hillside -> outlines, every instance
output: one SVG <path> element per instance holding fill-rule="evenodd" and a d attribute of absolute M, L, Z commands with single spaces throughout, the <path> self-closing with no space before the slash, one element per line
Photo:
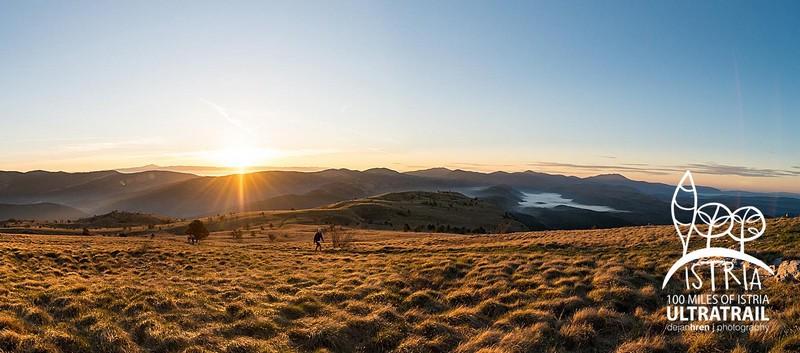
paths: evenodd
<path fill-rule="evenodd" d="M 541 222 L 545 229 L 565 230 L 566 229 L 584 229 L 607 228 L 621 227 L 634 225 L 640 223 L 628 220 L 630 214 L 624 213 L 599 212 L 566 206 L 558 206 L 551 208 L 528 208 L 526 214 L 530 215 Z"/>
<path fill-rule="evenodd" d="M 110 213 L 79 219 L 65 226 L 75 228 L 113 228 L 139 226 L 158 225 L 168 224 L 175 221 L 170 218 L 149 214 L 127 212 L 115 211 L 110 212 Z"/>
<path fill-rule="evenodd" d="M 342 169 L 332 169 L 324 171 L 307 173 L 299 172 L 270 171 L 220 177 L 204 177 L 190 180 L 161 189 L 149 192 L 109 205 L 112 209 L 161 214 L 180 217 L 197 217 L 235 210 L 247 210 L 249 205 L 259 205 L 261 209 L 275 209 L 269 204 L 270 200 L 277 205 L 292 205 L 285 200 L 303 195 L 302 205 L 324 205 L 332 202 L 346 200 L 352 196 L 340 194 L 339 190 L 345 187 L 355 190 L 358 195 L 374 195 L 387 192 L 417 190 L 434 190 L 438 187 L 449 185 L 445 182 L 402 174 L 371 173 Z M 331 199 L 330 195 L 342 195 L 340 199 Z M 327 191 L 326 187 L 332 187 L 337 190 Z M 315 198 L 314 191 L 320 198 Z"/>
<path fill-rule="evenodd" d="M 236 213 L 201 218 L 212 231 L 228 231 L 241 228 L 246 230 L 279 227 L 290 224 L 315 225 L 339 225 L 353 228 L 404 231 L 451 233 L 476 233 L 520 231 L 532 229 L 543 229 L 531 219 L 532 228 L 525 220 L 521 221 L 499 208 L 493 203 L 452 192 L 423 192 L 416 191 L 383 194 L 376 196 L 340 202 L 325 206 L 311 209 Z M 183 232 L 183 223 L 176 228 L 166 227 L 165 230 L 178 233 Z"/>
<path fill-rule="evenodd" d="M 508 210 L 517 208 L 524 199 L 524 194 L 510 186 L 506 185 L 496 185 L 481 189 L 475 192 L 474 195 L 484 200 L 491 202 L 504 209 Z"/>
<path fill-rule="evenodd" d="M 665 308 L 667 296 L 680 291 L 680 283 L 662 290 L 660 283 L 669 267 L 682 253 L 672 226 L 638 227 L 583 231 L 554 231 L 475 236 L 360 230 L 349 230 L 355 239 L 349 248 L 333 250 L 329 239 L 321 252 L 315 252 L 310 240 L 316 227 L 286 227 L 235 240 L 226 233 L 216 233 L 196 246 L 186 244 L 185 237 L 160 234 L 154 239 L 138 238 L 0 235 L 0 349 L 9 352 L 177 352 L 335 352 L 474 352 L 513 353 L 536 352 L 599 353 L 664 352 L 795 352 L 800 340 L 800 305 L 795 294 L 797 284 L 765 278 L 763 293 L 770 295 L 769 319 L 765 330 L 749 334 L 737 332 L 674 332 L 666 330 Z M 766 234 L 749 250 L 766 261 L 800 256 L 800 219 L 773 219 Z"/>
<path fill-rule="evenodd" d="M 256 211 L 265 210 L 278 210 L 305 209 L 323 206 L 344 200 L 354 199 L 368 196 L 365 191 L 356 186 L 344 183 L 333 183 L 324 185 L 318 188 L 303 194 L 290 194 L 272 197 L 265 200 L 254 202 L 246 205 L 244 210 Z"/>
<path fill-rule="evenodd" d="M 517 193 L 521 190 L 547 190 L 563 194 L 582 202 L 603 204 L 622 209 L 634 209 L 645 218 L 659 217 L 668 203 L 626 186 L 585 183 L 579 178 L 530 172 L 512 173 L 501 172 L 485 173 L 442 170 L 400 173 L 386 169 L 375 169 L 364 171 L 340 169 L 331 169 L 312 173 L 274 171 L 217 177 L 206 177 L 193 179 L 157 190 L 150 191 L 112 204 L 107 208 L 169 215 L 181 217 L 196 217 L 234 210 L 267 210 L 315 207 L 338 201 L 391 192 L 449 190 L 465 193 L 476 188 L 484 188 L 500 185 Z M 499 205 L 507 210 L 514 208 L 518 200 L 508 199 L 506 194 L 494 200 L 500 202 L 502 197 L 506 197 Z M 640 223 L 663 223 L 663 218 Z M 350 192 L 341 192 L 345 188 Z"/>
<path fill-rule="evenodd" d="M 90 213 L 109 204 L 147 190 L 154 190 L 172 184 L 195 178 L 195 175 L 169 172 L 152 171 L 128 174 L 121 173 L 114 171 L 105 171 L 77 173 L 34 171 L 25 173 L 0 171 L 0 203 L 10 203 L 21 204 L 45 202 L 62 204 Z"/>
<path fill-rule="evenodd" d="M 33 220 L 62 220 L 73 219 L 84 216 L 87 214 L 75 208 L 52 203 L 36 203 L 34 204 L 0 204 L 0 220 L 16 219 Z"/>
<path fill-rule="evenodd" d="M 409 229 L 421 231 L 440 231 L 464 232 L 476 232 L 519 231 L 528 229 L 525 225 L 509 217 L 502 209 L 487 201 L 471 198 L 455 192 L 398 192 L 361 199 L 341 202 L 309 212 L 297 212 L 297 218 L 313 213 L 337 214 L 358 223 L 376 226 L 385 225 L 390 229 L 404 229 L 407 224 Z"/>
<path fill-rule="evenodd" d="M 315 208 L 339 202 L 395 192 L 448 190 L 490 201 L 505 212 L 519 215 L 520 219 L 540 218 L 551 213 L 557 218 L 548 228 L 569 229 L 626 225 L 666 224 L 670 222 L 668 207 L 673 186 L 632 180 L 620 175 L 604 175 L 582 178 L 533 172 L 498 172 L 486 173 L 440 168 L 402 173 L 384 167 L 364 170 L 332 169 L 314 172 L 270 171 L 213 177 L 203 177 L 166 171 L 150 171 L 127 174 L 111 171 L 80 173 L 46 172 L 0 172 L 0 203 L 20 204 L 45 202 L 59 204 L 78 209 L 89 214 L 103 214 L 115 210 L 163 215 L 178 218 L 204 217 L 232 212 L 292 210 Z M 732 206 L 742 204 L 758 207 L 769 217 L 800 214 L 800 198 L 787 194 L 768 194 L 733 192 L 698 186 L 701 198 L 709 197 Z M 523 208 L 527 194 L 549 193 L 578 204 L 602 206 L 620 211 L 587 213 L 579 208 L 552 210 L 529 203 Z"/>

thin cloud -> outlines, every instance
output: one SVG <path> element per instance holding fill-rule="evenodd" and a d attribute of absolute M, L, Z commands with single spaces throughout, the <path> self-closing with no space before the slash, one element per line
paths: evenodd
<path fill-rule="evenodd" d="M 665 175 L 679 170 L 672 168 L 648 166 L 638 166 L 614 165 L 579 164 L 552 162 L 534 162 L 527 165 L 535 167 L 559 168 L 574 169 L 600 173 L 617 172 L 636 172 L 657 175 Z"/>
<path fill-rule="evenodd" d="M 224 120 L 233 126 L 241 130 L 242 131 L 252 135 L 252 133 L 244 124 L 241 120 L 237 119 L 231 117 L 227 110 L 223 107 L 213 102 L 206 100 L 200 100 L 209 106 L 216 111 L 219 115 L 223 117 Z"/>
<path fill-rule="evenodd" d="M 512 164 L 490 164 L 478 163 L 460 162 L 456 162 L 458 163 L 453 163 L 450 165 L 466 167 L 487 168 L 514 168 L 519 166 L 520 165 Z"/>
<path fill-rule="evenodd" d="M 769 178 L 778 177 L 789 177 L 800 176 L 800 171 L 785 169 L 753 168 L 751 167 L 727 165 L 715 163 L 693 163 L 682 165 L 651 165 L 640 163 L 625 163 L 618 165 L 590 164 L 581 164 L 550 162 L 536 162 L 528 165 L 538 167 L 561 168 L 600 173 L 609 172 L 635 172 L 656 175 L 662 175 L 689 170 L 697 174 L 724 175 L 731 175 L 747 177 L 765 177 Z"/>
<path fill-rule="evenodd" d="M 719 175 L 734 175 L 748 177 L 785 177 L 800 176 L 800 171 L 796 171 L 783 169 L 767 169 L 738 166 L 725 165 L 713 163 L 693 163 L 681 167 L 697 173 Z"/>
<path fill-rule="evenodd" d="M 429 165 L 419 165 L 409 164 L 398 162 L 391 162 L 390 164 L 404 170 L 414 170 L 427 169 L 432 167 Z"/>
<path fill-rule="evenodd" d="M 159 144 L 163 141 L 157 138 L 145 138 L 143 139 L 135 139 L 120 141 L 99 141 L 79 143 L 69 143 L 58 146 L 58 149 L 64 152 L 72 153 L 109 151 L 114 150 L 124 150 L 145 147 L 150 147 Z"/>

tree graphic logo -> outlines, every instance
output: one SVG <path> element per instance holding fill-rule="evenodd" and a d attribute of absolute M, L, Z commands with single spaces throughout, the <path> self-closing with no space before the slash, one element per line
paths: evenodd
<path fill-rule="evenodd" d="M 666 287 L 669 280 L 677 270 L 686 265 L 696 261 L 709 262 L 715 262 L 731 267 L 735 261 L 747 262 L 763 269 L 769 273 L 774 274 L 772 269 L 763 262 L 745 252 L 745 244 L 758 238 L 763 235 L 766 229 L 766 221 L 761 211 L 753 206 L 745 206 L 732 211 L 724 204 L 713 202 L 698 205 L 697 189 L 690 171 L 686 171 L 676 188 L 672 198 L 671 209 L 673 222 L 683 248 L 683 256 L 674 263 L 663 280 L 662 289 Z M 726 236 L 731 237 L 738 245 L 738 249 L 712 246 L 712 240 Z M 690 240 L 696 236 L 706 239 L 704 248 L 689 251 Z"/>

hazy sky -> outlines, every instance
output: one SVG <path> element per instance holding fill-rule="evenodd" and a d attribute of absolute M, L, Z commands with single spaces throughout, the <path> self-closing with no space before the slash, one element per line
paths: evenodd
<path fill-rule="evenodd" d="M 442 166 L 479 170 L 535 170 L 583 175 L 616 172 L 639 178 L 676 182 L 684 168 L 695 171 L 699 183 L 744 189 L 800 191 L 800 2 L 498 1 L 284 2 L 116 1 L 110 2 L 2 1 L 0 11 L 0 170 L 93 170 L 147 165 L 255 165 L 366 168 L 380 166 L 403 170 Z"/>

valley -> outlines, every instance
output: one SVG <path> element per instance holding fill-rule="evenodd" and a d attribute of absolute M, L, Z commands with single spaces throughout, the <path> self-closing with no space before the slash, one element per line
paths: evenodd
<path fill-rule="evenodd" d="M 337 203 L 367 199 L 385 194 L 409 192 L 452 192 L 492 204 L 509 218 L 526 225 L 528 230 L 549 229 L 582 229 L 654 224 L 669 224 L 668 203 L 671 194 L 669 185 L 636 181 L 617 175 L 583 178 L 537 173 L 532 171 L 512 173 L 502 172 L 484 173 L 438 168 L 403 173 L 383 168 L 363 170 L 331 169 L 316 172 L 270 171 L 212 177 L 165 171 L 140 171 L 128 174 L 112 171 L 77 173 L 49 172 L 0 172 L 0 220 L 13 219 L 59 222 L 116 211 L 149 214 L 167 218 L 188 219 L 235 213 L 263 211 L 267 212 L 324 209 L 308 213 L 328 216 L 357 223 L 371 223 L 369 217 L 358 220 L 342 209 L 343 215 L 334 215 Z M 761 208 L 768 217 L 797 215 L 800 211 L 800 198 L 784 194 L 778 195 L 721 191 L 713 188 L 699 187 L 703 191 L 729 205 L 748 204 Z M 459 219 L 445 220 L 444 215 L 435 220 L 439 223 L 449 223 L 458 227 L 474 227 L 469 223 L 459 224 Z"/>

